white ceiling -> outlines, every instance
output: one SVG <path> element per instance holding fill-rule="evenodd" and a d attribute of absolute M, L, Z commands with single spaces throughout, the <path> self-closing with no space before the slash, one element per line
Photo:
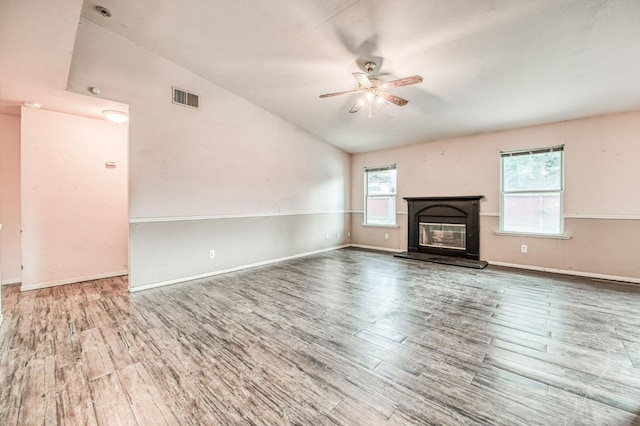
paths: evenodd
<path fill-rule="evenodd" d="M 105 99 L 80 95 L 65 91 L 71 63 L 74 43 L 83 0 L 59 0 L 46 2 L 30 0 L 0 0 L 0 113 L 19 115 L 22 104 L 27 101 L 38 103 L 45 109 L 104 119 L 102 111 L 106 109 L 128 110 L 128 105 Z"/>
<path fill-rule="evenodd" d="M 640 109 L 640 0 L 412 0 L 204 0 L 187 2 L 178 0 L 91 0 L 82 4 L 81 16 L 193 72 L 349 152 L 361 152 L 452 137 L 617 112 Z M 423 84 L 392 89 L 392 93 L 410 100 L 407 106 L 387 105 L 368 118 L 366 113 L 348 114 L 358 95 L 319 99 L 318 94 L 357 88 L 352 72 L 361 71 L 364 60 L 376 60 L 385 81 L 415 74 L 424 76 Z M 60 0 L 57 4 L 66 3 L 66 20 L 75 18 L 73 31 L 77 28 L 79 0 Z M 66 58 L 68 45 L 66 24 L 58 57 Z M 105 19 L 94 10 L 97 3 L 108 8 L 114 16 Z M 51 53 L 51 45 L 40 49 Z M 18 5 L 19 0 L 5 0 Z M 41 18 L 37 24 L 47 25 Z"/>

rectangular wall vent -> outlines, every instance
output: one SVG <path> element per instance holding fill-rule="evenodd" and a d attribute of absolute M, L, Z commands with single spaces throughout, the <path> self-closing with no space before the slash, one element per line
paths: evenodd
<path fill-rule="evenodd" d="M 199 108 L 199 96 L 194 94 L 175 87 L 173 87 L 173 92 L 172 103 L 193 108 Z"/>

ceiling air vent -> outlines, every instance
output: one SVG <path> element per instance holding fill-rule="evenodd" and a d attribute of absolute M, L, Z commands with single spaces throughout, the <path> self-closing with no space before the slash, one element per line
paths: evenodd
<path fill-rule="evenodd" d="M 193 108 L 199 108 L 199 96 L 194 94 L 175 87 L 173 87 L 173 92 L 172 103 Z"/>

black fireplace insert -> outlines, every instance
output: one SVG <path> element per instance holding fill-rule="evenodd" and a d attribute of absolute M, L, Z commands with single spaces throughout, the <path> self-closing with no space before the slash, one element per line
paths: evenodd
<path fill-rule="evenodd" d="M 483 196 L 461 196 L 457 197 L 408 197 L 404 198 L 408 203 L 408 253 L 422 253 L 443 256 L 459 257 L 476 260 L 480 260 L 479 204 Z"/>

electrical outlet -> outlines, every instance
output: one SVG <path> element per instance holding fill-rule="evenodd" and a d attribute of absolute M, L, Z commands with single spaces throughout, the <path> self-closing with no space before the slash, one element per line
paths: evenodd
<path fill-rule="evenodd" d="M 389 234 L 387 233 L 384 234 L 385 240 L 388 240 L 389 238 Z"/>
<path fill-rule="evenodd" d="M 215 257 L 215 250 L 210 250 L 209 253 L 209 257 L 210 259 L 214 259 Z"/>
<path fill-rule="evenodd" d="M 528 251 L 528 246 L 523 244 L 522 246 L 521 244 L 521 253 L 527 253 Z"/>
<path fill-rule="evenodd" d="M 351 237 L 351 233 L 349 230 L 347 233 L 347 237 Z"/>
<path fill-rule="evenodd" d="M 328 240 L 329 238 L 329 234 L 327 233 L 325 233 L 325 240 Z"/>
<path fill-rule="evenodd" d="M 337 232 L 336 234 L 336 238 L 339 239 L 340 237 L 340 232 Z"/>

